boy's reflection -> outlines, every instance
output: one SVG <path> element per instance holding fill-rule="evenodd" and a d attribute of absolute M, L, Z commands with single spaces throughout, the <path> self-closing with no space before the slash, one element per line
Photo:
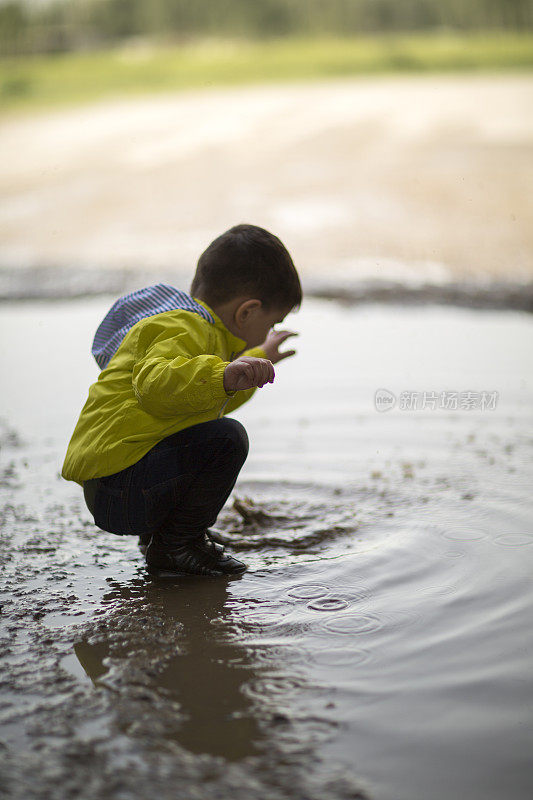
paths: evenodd
<path fill-rule="evenodd" d="M 145 625 L 150 623 L 150 612 L 156 617 L 180 623 L 176 631 L 176 655 L 166 659 L 163 673 L 148 677 L 149 688 L 171 702 L 177 702 L 185 719 L 171 736 L 190 752 L 221 756 L 229 760 L 238 760 L 258 752 L 257 744 L 263 737 L 250 701 L 242 691 L 244 685 L 257 679 L 259 667 L 253 665 L 245 648 L 232 638 L 226 603 L 227 594 L 227 580 L 189 577 L 178 583 L 170 584 L 135 582 L 122 586 L 116 584 L 111 592 L 105 595 L 104 604 L 113 606 L 120 618 L 127 611 L 130 622 L 129 636 L 125 639 L 124 629 L 120 630 L 120 650 L 133 659 L 143 628 L 130 625 L 136 608 Z M 77 658 L 87 674 L 97 686 L 107 670 L 104 660 L 110 653 L 110 640 L 91 643 L 80 641 L 74 647 Z M 113 612 L 106 618 L 112 641 Z"/>

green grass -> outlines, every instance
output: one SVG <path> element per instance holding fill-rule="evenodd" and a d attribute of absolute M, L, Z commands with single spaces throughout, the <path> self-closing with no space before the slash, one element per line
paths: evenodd
<path fill-rule="evenodd" d="M 533 35 L 492 34 L 431 34 L 363 37 L 357 38 L 284 39 L 265 42 L 237 41 L 201 41 L 185 45 L 166 46 L 157 44 L 127 45 L 112 50 L 41 57 L 0 59 L 0 103 L 4 111 L 29 110 L 89 102 L 100 98 L 194 88 L 292 80 L 305 80 L 382 73 L 409 73 L 522 69 L 530 71 L 533 66 Z"/>

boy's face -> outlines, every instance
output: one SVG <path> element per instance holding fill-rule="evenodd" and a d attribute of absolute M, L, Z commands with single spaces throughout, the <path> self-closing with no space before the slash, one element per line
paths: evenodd
<path fill-rule="evenodd" d="M 240 322 L 241 331 L 238 335 L 247 342 L 247 347 L 250 348 L 260 345 L 265 341 L 269 332 L 274 325 L 281 323 L 291 309 L 272 309 L 268 311 L 263 309 L 259 301 L 251 301 L 258 304 L 249 307 Z"/>

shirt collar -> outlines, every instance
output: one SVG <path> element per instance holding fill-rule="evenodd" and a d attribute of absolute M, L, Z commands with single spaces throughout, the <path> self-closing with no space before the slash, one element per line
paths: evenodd
<path fill-rule="evenodd" d="M 193 297 L 194 301 L 204 307 L 213 317 L 215 326 L 223 332 L 228 340 L 231 347 L 232 351 L 238 353 L 246 349 L 247 344 L 246 341 L 232 334 L 220 318 L 207 303 L 197 297 Z"/>

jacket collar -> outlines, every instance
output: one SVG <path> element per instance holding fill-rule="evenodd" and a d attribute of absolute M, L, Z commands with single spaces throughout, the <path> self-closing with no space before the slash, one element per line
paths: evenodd
<path fill-rule="evenodd" d="M 247 345 L 246 341 L 232 334 L 220 318 L 206 302 L 196 297 L 192 297 L 196 302 L 204 307 L 213 317 L 215 326 L 223 332 L 233 352 L 239 353 L 246 349 Z"/>

